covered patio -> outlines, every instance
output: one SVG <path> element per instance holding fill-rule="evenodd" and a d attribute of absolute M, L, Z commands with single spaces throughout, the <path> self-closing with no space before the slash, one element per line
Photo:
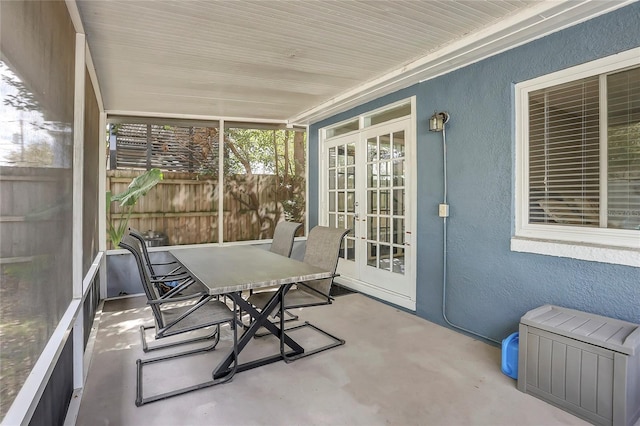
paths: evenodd
<path fill-rule="evenodd" d="M 143 1 L 45 0 L 0 2 L 0 377 L 0 418 L 4 424 L 363 424 L 582 424 L 583 420 L 516 389 L 516 381 L 501 373 L 500 341 L 517 331 L 522 315 L 542 305 L 553 305 L 640 325 L 640 4 L 639 0 L 341 1 Z M 145 233 L 152 257 L 163 260 L 170 249 L 247 245 L 269 247 L 276 224 L 286 220 L 303 224 L 295 239 L 292 258 L 301 260 L 309 233 L 316 225 L 348 230 L 339 255 L 336 284 L 347 290 L 330 305 L 296 310 L 302 321 L 311 321 L 345 339 L 346 345 L 290 363 L 278 362 L 238 374 L 231 383 L 135 407 L 136 359 L 144 358 L 137 328 L 152 321 L 132 255 L 118 248 L 112 225 L 127 224 Z M 220 350 L 171 362 L 166 371 L 153 364 L 144 373 L 149 392 L 206 375 L 231 340 L 228 326 L 224 325 Z M 110 202 L 112 193 L 124 192 L 134 177 L 151 171 L 164 173 L 165 179 L 128 208 Z M 275 340 L 253 339 L 243 357 L 256 357 L 279 351 Z M 591 420 L 608 423 L 612 417 L 611 398 L 597 395 Z M 299 338 L 311 347 L 323 343 L 301 332 Z"/>
<path fill-rule="evenodd" d="M 336 297 L 334 305 L 297 310 L 300 317 L 338 335 L 348 341 L 344 346 L 287 364 L 282 362 L 237 374 L 231 383 L 138 407 L 133 404 L 135 397 L 135 358 L 153 356 L 142 352 L 138 326 L 150 322 L 151 316 L 144 297 L 127 298 L 105 301 L 94 327 L 95 340 L 91 362 L 76 424 L 83 425 L 117 424 L 122 425 L 156 424 L 161 425 L 194 424 L 255 425 L 263 424 L 282 425 L 402 425 L 425 424 L 460 425 L 466 424 L 487 425 L 578 425 L 587 423 L 578 418 L 515 389 L 515 381 L 500 372 L 500 350 L 477 339 L 465 336 L 359 294 L 353 293 Z M 230 331 L 224 328 L 225 335 L 219 349 L 206 355 L 199 355 L 149 368 L 145 382 L 149 393 L 160 393 L 168 387 L 197 383 L 207 376 L 221 355 L 230 346 Z M 277 353 L 277 339 L 263 338 L 253 342 L 247 357 Z M 294 336 L 312 348 L 325 343 L 315 335 L 302 330 Z"/>

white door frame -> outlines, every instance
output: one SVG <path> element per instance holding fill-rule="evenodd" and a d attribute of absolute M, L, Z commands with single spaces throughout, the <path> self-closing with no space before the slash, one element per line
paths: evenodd
<path fill-rule="evenodd" d="M 410 217 L 406 226 L 408 233 L 404 234 L 407 248 L 407 261 L 410 266 L 407 272 L 407 277 L 413 284 L 408 294 L 404 295 L 382 288 L 345 274 L 339 262 L 338 273 L 343 273 L 334 281 L 352 289 L 413 311 L 416 309 L 416 295 L 417 271 L 416 258 L 417 202 L 417 184 L 416 179 L 417 175 L 416 144 L 417 139 L 416 100 L 415 96 L 409 99 L 411 106 L 410 122 L 406 142 L 406 165 L 407 173 L 405 177 L 410 183 L 407 188 L 406 196 L 409 201 L 409 209 L 408 213 Z M 334 125 L 330 127 L 319 129 L 318 137 L 319 181 L 319 191 L 318 218 L 320 225 L 327 225 L 326 212 L 328 208 L 327 184 L 328 180 L 328 171 L 324 162 L 327 155 L 326 139 L 327 129 L 337 127 Z M 372 115 L 403 103 L 408 103 L 406 99 L 358 116 L 360 129 L 351 133 L 360 134 L 378 126 L 365 127 L 365 119 Z M 396 120 L 390 120 L 389 122 L 381 123 L 380 126 L 388 125 Z M 352 134 L 348 133 L 339 138 Z M 350 122 L 355 119 L 351 117 Z"/>

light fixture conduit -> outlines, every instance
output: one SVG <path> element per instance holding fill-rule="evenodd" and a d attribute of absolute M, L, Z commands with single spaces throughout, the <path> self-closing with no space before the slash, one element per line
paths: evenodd
<path fill-rule="evenodd" d="M 502 343 L 497 340 L 452 323 L 447 317 L 446 312 L 447 276 L 447 220 L 448 216 L 447 191 L 447 155 L 446 132 L 446 125 L 450 117 L 448 113 L 444 112 L 440 112 L 433 115 L 429 120 L 429 131 L 442 132 L 443 150 L 443 202 L 440 206 L 440 215 L 443 219 L 443 252 L 442 297 L 442 316 L 446 323 L 452 327 L 462 331 L 482 338 L 500 345 Z"/>

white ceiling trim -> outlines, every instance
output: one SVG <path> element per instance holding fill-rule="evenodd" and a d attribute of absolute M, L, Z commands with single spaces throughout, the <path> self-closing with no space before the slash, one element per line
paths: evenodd
<path fill-rule="evenodd" d="M 75 0 L 65 0 L 66 5 L 72 22 L 77 33 L 85 34 L 85 32 L 79 11 Z"/>
<path fill-rule="evenodd" d="M 104 113 L 104 105 L 95 67 L 91 54 L 88 43 L 85 43 L 85 48 L 86 52 L 85 57 L 86 61 L 86 65 L 96 98 L 100 113 Z"/>
<path fill-rule="evenodd" d="M 289 119 L 290 123 L 308 124 L 319 121 L 364 103 L 420 82 L 434 78 L 561 30 L 625 6 L 639 0 L 611 1 L 583 0 L 563 0 L 561 1 L 545 1 L 520 13 L 453 43 L 433 53 L 333 98 L 319 105 Z"/>
<path fill-rule="evenodd" d="M 85 42 L 85 59 L 87 70 L 89 74 L 100 112 L 104 112 L 104 105 L 93 60 L 91 54 L 88 43 Z M 86 34 L 84 28 L 77 5 L 76 0 L 65 0 L 66 5 L 76 33 L 82 34 Z"/>
<path fill-rule="evenodd" d="M 113 110 L 107 110 L 107 120 L 109 116 L 128 116 L 133 117 L 156 118 L 179 119 L 205 121 L 225 121 L 242 122 L 255 123 L 278 124 L 283 124 L 287 125 L 290 123 L 286 120 L 268 119 L 263 119 L 243 117 L 212 116 L 206 115 L 182 114 L 167 113 L 145 112 L 135 111 Z"/>

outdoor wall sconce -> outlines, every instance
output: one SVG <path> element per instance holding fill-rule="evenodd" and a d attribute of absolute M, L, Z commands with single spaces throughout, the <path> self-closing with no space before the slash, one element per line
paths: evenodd
<path fill-rule="evenodd" d="M 429 119 L 429 130 L 435 132 L 441 132 L 444 128 L 444 124 L 448 122 L 449 118 L 449 114 L 446 112 L 435 112 Z"/>

